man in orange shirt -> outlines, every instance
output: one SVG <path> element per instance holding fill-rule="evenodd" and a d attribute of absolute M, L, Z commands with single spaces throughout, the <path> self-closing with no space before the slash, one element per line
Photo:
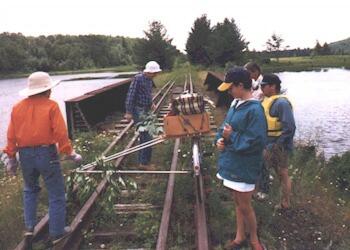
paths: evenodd
<path fill-rule="evenodd" d="M 51 89 L 59 83 L 54 82 L 48 74 L 44 72 L 35 72 L 30 75 L 27 82 L 28 88 L 21 90 L 19 95 L 28 96 L 13 107 L 10 122 L 7 133 L 7 145 L 4 151 L 9 158 L 6 165 L 7 169 L 10 174 L 15 174 L 17 166 L 16 154 L 18 151 L 24 182 L 24 217 L 26 230 L 25 235 L 27 241 L 31 239 L 36 222 L 36 212 L 38 195 L 41 189 L 39 185 L 39 176 L 42 175 L 48 192 L 49 200 L 49 232 L 52 239 L 53 243 L 69 233 L 70 227 L 65 227 L 66 211 L 66 205 L 64 185 L 64 179 L 61 170 L 58 153 L 63 153 L 78 164 L 82 159 L 79 154 L 75 153 L 69 140 L 65 122 L 56 102 L 49 99 L 51 93 Z"/>

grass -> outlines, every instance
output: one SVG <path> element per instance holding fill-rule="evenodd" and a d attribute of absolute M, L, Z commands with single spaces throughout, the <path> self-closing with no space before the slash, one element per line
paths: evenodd
<path fill-rule="evenodd" d="M 345 68 L 350 69 L 350 55 L 328 55 L 324 56 L 320 56 L 300 57 L 288 57 L 276 59 L 272 59 L 270 63 L 261 65 L 264 72 L 268 73 L 269 72 L 275 72 L 290 71 L 295 72 L 302 71 L 319 70 L 323 68 Z"/>

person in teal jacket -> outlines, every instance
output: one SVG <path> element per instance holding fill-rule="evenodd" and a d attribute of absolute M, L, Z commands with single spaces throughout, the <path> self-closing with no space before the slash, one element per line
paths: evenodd
<path fill-rule="evenodd" d="M 252 196 L 255 188 L 255 184 L 260 174 L 263 161 L 263 151 L 267 141 L 267 124 L 263 108 L 260 102 L 252 97 L 251 88 L 251 81 L 249 72 L 245 69 L 240 67 L 234 67 L 225 74 L 225 82 L 220 85 L 218 91 L 228 91 L 235 99 L 233 104 L 227 114 L 223 124 L 218 131 L 216 141 L 217 148 L 220 152 L 218 163 L 218 168 L 217 177 L 223 181 L 223 185 L 231 190 L 236 208 L 236 221 L 237 227 L 235 239 L 228 242 L 225 247 L 229 249 L 238 249 L 246 242 L 245 228 L 250 233 L 250 244 L 254 250 L 258 250 L 265 249 L 259 240 L 257 234 L 257 226 L 255 213 L 251 203 Z"/>

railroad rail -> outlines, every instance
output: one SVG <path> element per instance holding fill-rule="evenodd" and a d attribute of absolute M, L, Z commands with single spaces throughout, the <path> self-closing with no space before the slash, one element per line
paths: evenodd
<path fill-rule="evenodd" d="M 133 121 L 129 122 L 122 120 L 114 127 L 116 128 L 117 136 L 101 154 L 101 158 L 105 163 L 113 161 L 115 169 L 110 173 L 123 174 L 168 174 L 167 188 L 162 211 L 162 215 L 157 242 L 156 249 L 167 249 L 166 245 L 170 219 L 171 215 L 171 207 L 173 199 L 176 174 L 185 174 L 192 173 L 195 181 L 194 190 L 196 196 L 194 209 L 196 234 L 196 248 L 202 250 L 209 249 L 207 221 L 205 207 L 205 196 L 201 170 L 200 136 L 192 138 L 192 156 L 193 162 L 192 171 L 177 171 L 178 155 L 179 149 L 181 142 L 180 138 L 175 139 L 170 170 L 158 171 L 122 170 L 120 166 L 126 156 L 139 150 L 140 146 L 133 147 L 139 136 L 137 131 L 125 147 L 123 151 L 106 156 L 115 146 L 130 130 L 133 125 Z M 109 183 L 107 177 L 104 177 L 101 182 L 97 185 L 96 189 L 86 201 L 82 207 L 75 216 L 70 225 L 72 232 L 68 237 L 52 248 L 54 249 L 79 249 L 83 238 L 80 230 L 88 227 L 89 220 L 88 218 L 97 200 L 107 188 Z M 162 123 L 161 119 L 169 110 L 169 105 L 164 103 L 172 88 L 174 87 L 175 81 L 169 81 L 153 96 L 153 101 L 156 103 L 154 112 L 160 116 L 160 126 Z M 37 225 L 34 230 L 34 240 L 38 240 L 42 235 L 46 233 L 48 226 L 48 215 L 45 215 Z M 105 172 L 100 170 L 95 170 L 97 163 L 96 161 L 85 165 L 78 169 L 77 172 L 83 172 L 86 174 L 99 174 Z M 132 209 L 136 210 L 141 209 L 151 209 L 155 207 L 148 205 L 132 204 L 128 205 L 122 204 L 118 205 L 124 209 Z M 191 75 L 189 74 L 185 76 L 184 90 L 194 93 L 194 88 Z M 158 138 L 142 146 L 148 146 L 155 145 L 164 141 L 164 138 Z M 15 249 L 26 249 L 26 243 L 23 239 Z M 77 191 L 79 187 L 75 185 L 73 192 Z"/>

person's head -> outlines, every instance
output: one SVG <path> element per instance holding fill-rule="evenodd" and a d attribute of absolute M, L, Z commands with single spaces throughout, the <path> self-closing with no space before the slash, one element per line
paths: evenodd
<path fill-rule="evenodd" d="M 234 67 L 231 69 L 226 73 L 224 81 L 218 88 L 219 91 L 228 91 L 230 95 L 231 95 L 235 98 L 241 98 L 247 93 L 251 91 L 252 83 L 249 72 L 245 69 L 241 67 Z"/>
<path fill-rule="evenodd" d="M 46 96 L 50 96 L 51 90 L 54 87 L 60 82 L 58 81 L 53 81 L 47 72 L 35 72 L 31 74 L 28 78 L 27 83 L 27 88 L 24 89 L 19 92 L 20 95 L 30 97 L 40 95 Z"/>
<path fill-rule="evenodd" d="M 147 77 L 152 79 L 153 78 L 160 72 L 162 71 L 162 70 L 157 62 L 153 61 L 150 61 L 145 65 L 145 69 L 143 71 L 144 73 Z"/>
<path fill-rule="evenodd" d="M 253 62 L 248 62 L 248 63 L 244 65 L 244 68 L 248 70 L 250 74 L 251 79 L 257 80 L 258 78 L 261 74 L 261 69 L 259 65 L 257 63 Z"/>
<path fill-rule="evenodd" d="M 279 77 L 277 75 L 273 74 L 265 74 L 263 77 L 261 84 L 260 82 L 262 92 L 265 96 L 269 97 L 273 95 L 279 94 L 281 89 L 281 81 Z"/>

